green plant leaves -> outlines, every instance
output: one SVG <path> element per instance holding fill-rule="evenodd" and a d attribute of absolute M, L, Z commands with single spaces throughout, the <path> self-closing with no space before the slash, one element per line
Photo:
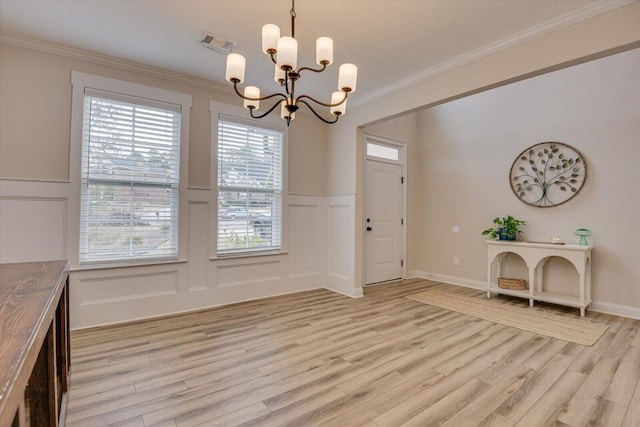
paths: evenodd
<path fill-rule="evenodd" d="M 521 230 L 518 228 L 522 225 L 526 225 L 526 221 L 519 220 L 510 215 L 501 218 L 499 217 L 494 218 L 493 223 L 495 224 L 493 228 L 489 228 L 481 232 L 482 235 L 488 235 L 494 239 L 499 237 L 500 233 L 509 236 L 515 237 Z"/>

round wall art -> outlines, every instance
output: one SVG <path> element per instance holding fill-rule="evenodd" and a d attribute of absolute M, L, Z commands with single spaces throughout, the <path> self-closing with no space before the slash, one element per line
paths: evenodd
<path fill-rule="evenodd" d="M 587 166 L 583 156 L 578 150 L 566 144 L 558 142 L 544 142 L 532 146 L 523 151 L 514 161 L 511 168 L 509 178 L 511 187 L 515 195 L 526 204 L 538 207 L 550 207 L 559 205 L 566 202 L 578 194 L 587 179 Z"/>

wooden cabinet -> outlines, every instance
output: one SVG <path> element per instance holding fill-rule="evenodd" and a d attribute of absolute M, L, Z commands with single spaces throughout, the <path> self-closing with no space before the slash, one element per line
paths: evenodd
<path fill-rule="evenodd" d="M 0 264 L 0 426 L 53 426 L 64 425 L 70 364 L 68 309 L 68 279 L 69 261 L 53 261 L 9 264 Z"/>
<path fill-rule="evenodd" d="M 486 241 L 488 248 L 488 272 L 487 297 L 490 298 L 492 292 L 502 294 L 528 298 L 531 307 L 536 300 L 580 308 L 580 315 L 584 316 L 586 307 L 591 304 L 591 254 L 592 246 L 583 246 L 572 244 L 561 245 L 512 241 Z M 570 296 L 548 292 L 544 289 L 542 281 L 544 265 L 549 258 L 554 256 L 566 259 L 575 267 L 579 277 L 578 284 L 578 296 Z M 529 288 L 525 290 L 515 290 L 499 288 L 496 283 L 501 271 L 501 263 L 507 253 L 513 253 L 518 255 L 523 259 L 529 270 L 528 279 Z"/>

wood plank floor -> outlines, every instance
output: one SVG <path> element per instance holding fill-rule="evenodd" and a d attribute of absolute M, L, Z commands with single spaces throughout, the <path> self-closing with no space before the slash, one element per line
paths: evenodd
<path fill-rule="evenodd" d="M 394 426 L 583 426 L 590 425 L 640 427 L 640 321 L 591 312 L 586 317 L 611 327 L 593 347 L 587 347 L 535 334 L 409 300 L 402 297 L 430 288 L 442 288 L 484 299 L 484 292 L 416 279 L 365 288 L 365 298 L 352 299 L 323 289 L 249 302 L 171 317 L 72 333 L 72 371 L 67 418 L 67 426 Z M 576 316 L 577 310 L 543 304 L 561 315 Z M 498 297 L 506 304 L 526 304 L 526 300 Z"/>

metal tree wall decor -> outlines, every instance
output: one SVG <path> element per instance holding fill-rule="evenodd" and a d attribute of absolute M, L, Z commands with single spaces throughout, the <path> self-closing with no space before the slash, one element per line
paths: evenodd
<path fill-rule="evenodd" d="M 513 162 L 510 173 L 510 184 L 515 195 L 525 203 L 538 207 L 550 207 L 559 205 L 566 202 L 578 194 L 586 181 L 587 173 L 587 166 L 581 152 L 566 144 L 558 142 L 544 142 L 532 146 L 523 151 Z"/>

